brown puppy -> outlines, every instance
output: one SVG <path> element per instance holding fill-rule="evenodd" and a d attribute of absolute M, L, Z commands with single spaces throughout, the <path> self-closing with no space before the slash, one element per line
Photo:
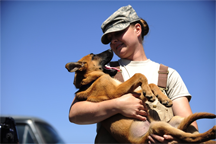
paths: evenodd
<path fill-rule="evenodd" d="M 96 55 L 92 54 L 85 56 L 77 62 L 66 63 L 66 67 L 69 72 L 75 72 L 74 85 L 79 89 L 76 93 L 76 98 L 79 100 L 85 100 L 93 102 L 98 102 L 115 98 L 117 98 L 127 93 L 135 92 L 136 88 L 140 86 L 142 91 L 136 91 L 137 92 L 141 93 L 140 99 L 144 102 L 148 100 L 150 101 L 154 101 L 156 95 L 160 102 L 167 107 L 172 106 L 172 102 L 167 96 L 162 93 L 158 87 L 154 84 L 149 84 L 145 76 L 138 73 L 136 74 L 128 80 L 122 83 L 112 77 L 118 72 L 114 69 L 108 69 L 104 66 L 110 62 L 113 56 L 112 50 L 108 50 Z M 102 122 L 102 126 L 120 143 L 147 143 L 149 134 L 156 134 L 160 135 L 169 134 L 173 136 L 178 138 L 184 142 L 191 143 L 201 143 L 216 138 L 215 132 L 216 126 L 204 133 L 194 133 L 184 132 L 189 128 L 191 123 L 196 120 L 202 118 L 215 118 L 216 116 L 215 114 L 207 113 L 197 113 L 193 114 L 186 118 L 181 118 L 176 116 L 171 119 L 169 123 L 164 122 L 160 121 L 155 121 L 149 114 L 148 119 L 150 123 L 127 118 L 119 114 L 107 119 Z M 142 131 L 143 126 L 147 127 L 146 131 Z"/>

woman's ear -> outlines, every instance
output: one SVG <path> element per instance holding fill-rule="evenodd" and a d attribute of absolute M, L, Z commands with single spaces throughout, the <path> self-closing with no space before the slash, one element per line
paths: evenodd
<path fill-rule="evenodd" d="M 135 27 L 135 31 L 138 37 L 139 36 L 140 36 L 142 32 L 142 29 L 140 24 L 138 23 L 136 23 L 134 27 Z"/>

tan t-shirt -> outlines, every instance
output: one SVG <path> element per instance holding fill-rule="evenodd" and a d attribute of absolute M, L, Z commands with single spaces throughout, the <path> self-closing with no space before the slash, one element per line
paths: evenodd
<path fill-rule="evenodd" d="M 145 61 L 132 61 L 124 59 L 120 59 L 119 61 L 120 67 L 124 81 L 128 80 L 131 77 L 136 73 L 141 73 L 147 77 L 149 85 L 151 83 L 158 84 L 158 73 L 160 65 L 159 63 L 154 62 L 149 59 Z M 172 100 L 185 96 L 190 100 L 191 96 L 188 91 L 181 77 L 176 70 L 173 69 L 169 67 L 168 69 L 169 73 L 168 72 L 167 86 L 168 90 L 163 92 Z M 168 108 L 164 106 L 157 100 L 152 103 L 153 102 L 147 102 L 148 105 L 151 109 L 150 113 L 154 114 L 155 118 L 158 118 L 163 121 L 169 121 L 173 116 L 172 108 Z M 154 112 L 156 111 L 157 113 Z"/>

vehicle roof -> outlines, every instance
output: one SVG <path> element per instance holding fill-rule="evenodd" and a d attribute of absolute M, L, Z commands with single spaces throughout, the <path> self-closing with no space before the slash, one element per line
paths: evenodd
<path fill-rule="evenodd" d="M 32 116 L 25 116 L 11 115 L 6 116 L 4 115 L 5 116 L 0 116 L 1 117 L 11 117 L 16 121 L 14 122 L 20 121 L 24 121 L 29 120 L 39 122 L 47 123 L 47 124 L 49 123 L 44 120 L 40 118 Z"/>

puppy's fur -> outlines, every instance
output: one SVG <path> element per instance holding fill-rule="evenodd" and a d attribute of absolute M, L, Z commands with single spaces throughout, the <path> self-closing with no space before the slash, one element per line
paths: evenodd
<path fill-rule="evenodd" d="M 85 56 L 77 62 L 66 63 L 66 67 L 69 72 L 75 72 L 74 85 L 79 89 L 76 93 L 76 98 L 79 100 L 85 100 L 93 102 L 98 102 L 111 99 L 117 98 L 125 94 L 135 92 L 135 89 L 140 86 L 142 91 L 136 91 L 137 93 L 141 93 L 140 99 L 144 102 L 148 100 L 150 101 L 154 101 L 156 97 L 164 106 L 168 107 L 172 107 L 172 102 L 167 96 L 162 93 L 158 87 L 154 84 L 149 84 L 145 76 L 138 73 L 136 74 L 128 80 L 122 83 L 111 77 L 115 75 L 117 71 L 113 69 L 108 69 L 104 66 L 110 62 L 113 56 L 112 50 L 108 50 L 96 55 L 92 54 Z M 180 118 L 179 116 L 175 116 L 171 119 L 169 123 L 164 122 L 160 121 L 155 121 L 151 115 L 148 116 L 148 121 L 144 122 L 128 118 L 125 117 L 119 114 L 107 119 L 102 122 L 102 126 L 120 143 L 147 143 L 149 135 L 154 134 L 162 135 L 167 134 L 171 135 L 178 138 L 184 142 L 191 143 L 201 143 L 216 138 L 215 132 L 216 126 L 215 126 L 206 132 L 202 133 L 192 133 L 186 132 L 189 128 L 193 126 L 189 125 L 194 121 L 201 118 L 215 118 L 216 116 L 215 114 L 207 113 L 196 113 L 184 118 Z M 149 127 L 146 131 L 142 131 L 142 126 Z M 103 137 L 107 137 L 104 134 Z"/>

